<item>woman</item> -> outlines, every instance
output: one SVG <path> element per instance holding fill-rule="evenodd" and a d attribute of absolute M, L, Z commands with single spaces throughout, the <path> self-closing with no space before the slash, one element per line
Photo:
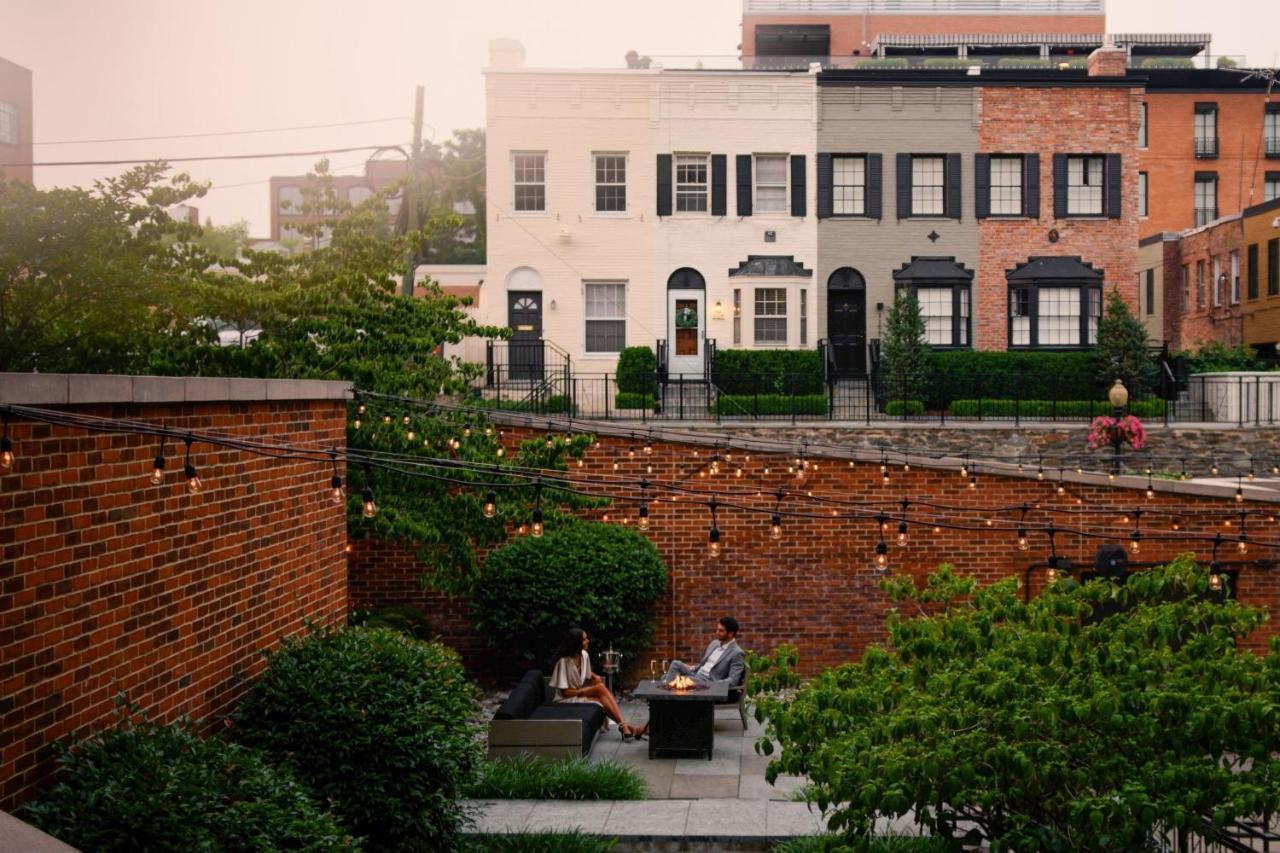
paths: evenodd
<path fill-rule="evenodd" d="M 601 706 L 608 717 L 620 726 L 624 739 L 642 737 L 647 731 L 647 726 L 636 728 L 625 721 L 616 700 L 600 677 L 592 673 L 588 651 L 589 637 L 583 629 L 573 628 L 568 631 L 555 654 L 549 685 L 554 689 L 554 701 L 568 703 L 593 703 Z"/>

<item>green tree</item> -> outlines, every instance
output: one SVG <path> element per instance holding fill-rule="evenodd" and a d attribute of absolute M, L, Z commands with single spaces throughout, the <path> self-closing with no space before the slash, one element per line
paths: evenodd
<path fill-rule="evenodd" d="M 424 144 L 419 163 L 419 179 L 413 193 L 417 203 L 420 221 L 438 223 L 418 246 L 418 260 L 423 263 L 440 264 L 482 264 L 486 259 L 485 134 L 484 128 L 455 130 L 452 138 L 442 145 Z M 402 210 L 399 225 L 404 227 L 406 218 Z"/>
<path fill-rule="evenodd" d="M 243 219 L 229 225 L 215 226 L 209 218 L 205 223 L 195 241 L 203 250 L 213 257 L 218 258 L 235 259 L 250 242 L 248 222 Z"/>
<path fill-rule="evenodd" d="M 207 187 L 180 173 L 166 180 L 164 164 L 157 163 L 133 168 L 121 176 L 96 183 L 93 189 L 40 189 L 21 181 L 0 182 L 0 371 L 57 371 L 112 372 L 129 367 L 154 340 L 188 331 L 194 315 L 190 295 L 200 270 L 186 242 L 196 237 L 197 226 L 173 220 L 166 208 L 203 194 Z"/>
<path fill-rule="evenodd" d="M 1236 644 L 1266 620 L 1266 610 L 1243 606 L 1213 590 L 1209 574 L 1184 555 L 1167 566 L 1128 575 L 1127 584 L 1105 579 L 1083 584 L 1061 579 L 1027 603 L 1013 578 L 982 588 L 942 566 L 920 590 L 909 576 L 885 581 L 888 592 L 916 615 L 889 612 L 887 648 L 869 647 L 861 662 L 828 670 L 802 689 L 792 701 L 762 699 L 771 734 L 783 750 L 767 771 L 809 775 L 814 801 L 833 810 L 832 828 L 854 838 L 871 835 L 875 817 L 913 814 L 935 834 L 951 837 L 963 821 L 974 825 L 969 839 L 989 843 L 992 850 L 1129 850 L 1145 848 L 1153 830 L 1203 837 L 1233 818 L 1274 813 L 1280 806 L 1280 727 L 1276 726 L 1280 676 L 1280 643 L 1265 656 L 1241 652 Z"/>
<path fill-rule="evenodd" d="M 1145 326 L 1133 315 L 1117 288 L 1108 293 L 1105 315 L 1099 321 L 1097 350 L 1095 354 L 1096 376 L 1105 387 L 1110 387 L 1116 378 L 1122 379 L 1132 399 L 1141 399 L 1152 394 L 1159 375 L 1159 369 L 1148 350 L 1148 336 Z"/>
<path fill-rule="evenodd" d="M 928 373 L 930 350 L 925 341 L 925 324 L 918 301 L 908 288 L 898 290 L 888 315 L 880 352 L 880 396 L 882 401 L 919 399 L 924 391 Z"/>

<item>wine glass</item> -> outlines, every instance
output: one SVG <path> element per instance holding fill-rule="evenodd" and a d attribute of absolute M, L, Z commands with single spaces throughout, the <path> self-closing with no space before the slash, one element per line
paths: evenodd
<path fill-rule="evenodd" d="M 649 668 L 651 674 L 651 678 L 656 681 L 659 675 L 658 665 L 659 663 L 658 659 L 650 659 Z"/>

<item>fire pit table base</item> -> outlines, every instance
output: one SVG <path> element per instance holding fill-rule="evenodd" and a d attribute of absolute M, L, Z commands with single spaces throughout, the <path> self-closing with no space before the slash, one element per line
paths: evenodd
<path fill-rule="evenodd" d="M 661 754 L 705 755 L 707 760 L 711 760 L 714 744 L 714 712 L 716 703 L 727 701 L 727 683 L 715 682 L 703 689 L 680 691 L 668 690 L 651 681 L 644 681 L 633 694 L 648 701 L 649 708 L 648 754 L 651 759 Z"/>

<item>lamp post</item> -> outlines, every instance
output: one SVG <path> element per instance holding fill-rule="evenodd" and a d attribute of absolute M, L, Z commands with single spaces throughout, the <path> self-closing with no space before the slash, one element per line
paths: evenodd
<path fill-rule="evenodd" d="M 1108 399 L 1113 409 L 1113 419 L 1118 422 L 1120 418 L 1124 416 L 1124 410 L 1129 400 L 1129 394 L 1121 379 L 1117 378 L 1108 392 Z M 1121 469 L 1120 462 L 1120 449 L 1125 437 L 1117 425 L 1112 427 L 1111 434 L 1111 443 L 1113 447 L 1113 473 L 1118 475 Z"/>

